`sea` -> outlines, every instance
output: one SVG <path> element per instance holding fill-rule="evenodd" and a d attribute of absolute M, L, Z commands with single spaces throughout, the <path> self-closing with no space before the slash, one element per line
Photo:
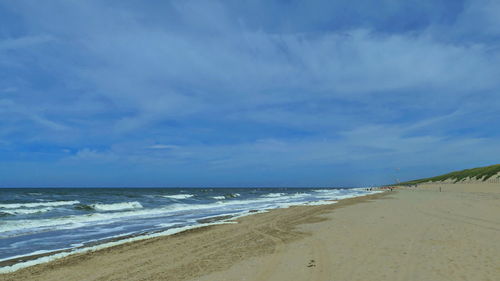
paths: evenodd
<path fill-rule="evenodd" d="M 0 188 L 0 272 L 16 268 L 14 264 L 30 263 L 37 264 L 33 260 L 47 261 L 49 256 L 61 256 L 103 245 L 115 245 L 122 242 L 175 233 L 187 229 L 217 223 L 230 223 L 230 219 L 278 208 L 286 208 L 290 206 L 332 204 L 341 199 L 356 197 L 378 192 L 363 188 L 35 188 L 31 189 L 19 188 Z"/>

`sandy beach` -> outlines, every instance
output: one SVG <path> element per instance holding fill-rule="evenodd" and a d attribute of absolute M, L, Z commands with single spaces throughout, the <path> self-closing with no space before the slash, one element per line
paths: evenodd
<path fill-rule="evenodd" d="M 492 184 L 443 185 L 439 193 L 439 185 L 429 185 L 417 188 L 407 188 L 366 197 L 343 200 L 333 205 L 293 207 L 240 218 L 237 224 L 218 225 L 188 231 L 170 236 L 162 237 L 121 245 L 90 253 L 73 255 L 53 262 L 22 269 L 13 273 L 0 275 L 0 280 L 199 280 L 209 281 L 240 280 L 262 281 L 269 280 L 492 280 L 500 280 L 500 186 Z"/>

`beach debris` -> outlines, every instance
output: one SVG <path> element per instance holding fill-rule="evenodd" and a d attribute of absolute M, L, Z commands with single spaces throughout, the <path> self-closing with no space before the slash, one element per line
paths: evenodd
<path fill-rule="evenodd" d="M 315 267 L 316 266 L 315 261 L 316 260 L 311 259 L 308 264 L 307 267 Z"/>

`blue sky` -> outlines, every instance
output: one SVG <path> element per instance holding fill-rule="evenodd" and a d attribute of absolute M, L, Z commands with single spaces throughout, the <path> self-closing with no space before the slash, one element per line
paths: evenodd
<path fill-rule="evenodd" d="M 329 1 L 224 1 L 55 0 L 40 1 L 0 1 L 0 186 L 352 186 L 387 183 L 443 173 L 452 170 L 499 163 L 500 146 L 500 2 L 491 0 Z"/>

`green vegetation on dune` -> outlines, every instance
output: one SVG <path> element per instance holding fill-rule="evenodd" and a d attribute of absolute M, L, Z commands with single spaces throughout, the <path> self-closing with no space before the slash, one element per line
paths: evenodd
<path fill-rule="evenodd" d="M 484 181 L 494 176 L 500 172 L 500 164 L 483 167 L 461 170 L 463 171 L 457 171 L 442 175 L 433 177 L 415 180 L 409 181 L 400 184 L 417 184 L 427 182 L 437 182 L 441 181 L 450 180 L 454 181 L 455 183 L 463 180 L 467 178 L 476 179 L 478 180 L 481 179 Z"/>

